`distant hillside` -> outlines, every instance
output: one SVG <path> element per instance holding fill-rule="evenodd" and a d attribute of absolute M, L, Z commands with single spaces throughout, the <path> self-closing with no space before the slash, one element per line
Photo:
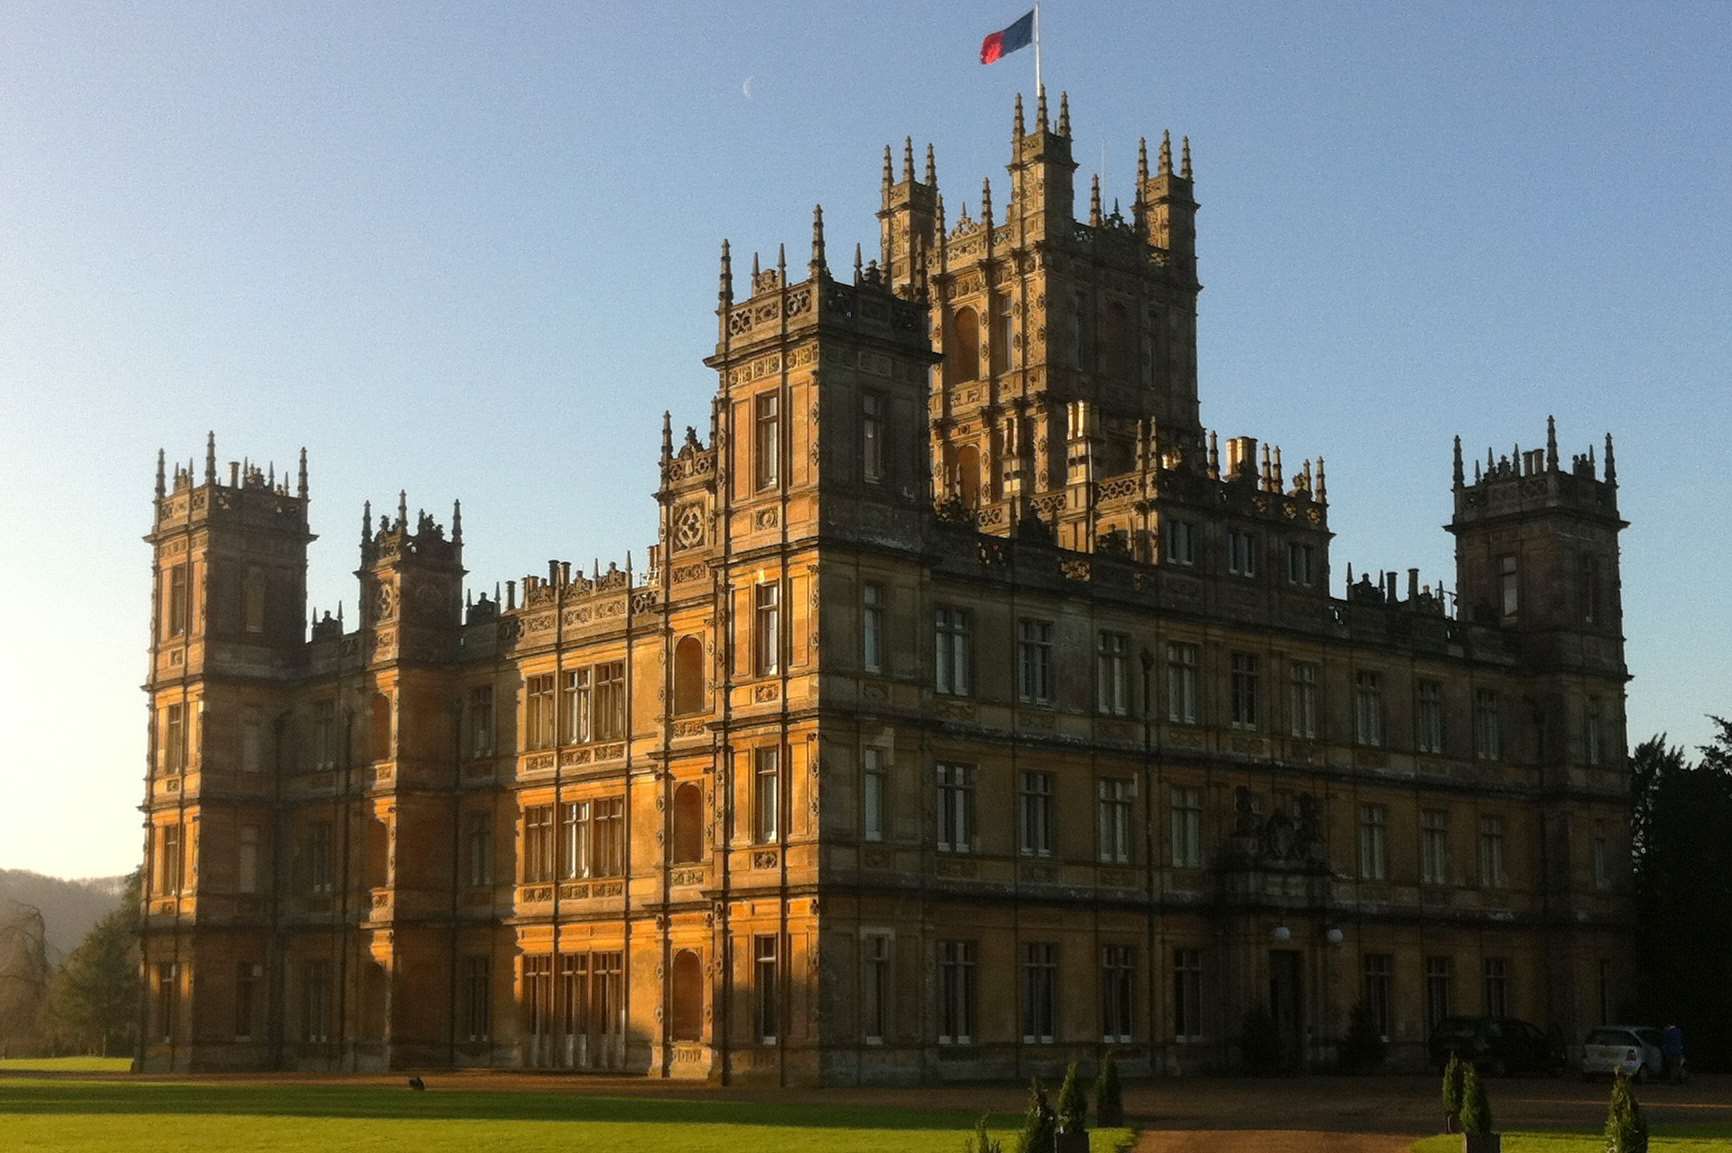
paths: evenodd
<path fill-rule="evenodd" d="M 34 906 L 43 914 L 50 960 L 56 963 L 77 946 L 99 918 L 118 907 L 126 884 L 125 876 L 70 880 L 46 876 L 29 871 L 0 869 L 0 916 L 4 916 L 8 900 Z"/>

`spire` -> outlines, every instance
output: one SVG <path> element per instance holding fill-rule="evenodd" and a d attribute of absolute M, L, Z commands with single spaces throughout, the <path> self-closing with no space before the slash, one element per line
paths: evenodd
<path fill-rule="evenodd" d="M 1458 434 L 1454 437 L 1453 452 L 1453 483 L 1456 488 L 1464 487 L 1465 475 L 1461 438 Z"/>
<path fill-rule="evenodd" d="M 891 147 L 887 143 L 884 147 L 881 183 L 881 193 L 884 204 L 887 208 L 889 202 L 890 194 L 893 184 Z"/>
<path fill-rule="evenodd" d="M 1554 416 L 1548 415 L 1547 426 L 1546 465 L 1549 472 L 1557 469 L 1559 459 Z"/>
<path fill-rule="evenodd" d="M 1172 173 L 1172 154 L 1169 130 L 1163 130 L 1162 142 L 1159 150 L 1158 175 L 1171 177 Z"/>
<path fill-rule="evenodd" d="M 1016 93 L 1013 132 L 1013 142 L 1020 141 L 1025 134 L 1023 101 L 1020 92 Z"/>
<path fill-rule="evenodd" d="M 911 136 L 906 136 L 903 157 L 903 182 L 914 183 L 914 162 Z"/>
<path fill-rule="evenodd" d="M 786 262 L 785 243 L 779 243 L 778 247 L 777 278 L 778 285 L 785 287 L 787 283 L 786 272 Z"/>
<path fill-rule="evenodd" d="M 1099 228 L 1103 222 L 1101 199 L 1100 177 L 1098 173 L 1093 175 L 1091 183 L 1090 214 L 1089 221 L 1090 225 Z"/>
<path fill-rule="evenodd" d="M 462 524 L 460 499 L 454 499 L 452 517 L 452 543 L 458 545 L 462 544 Z"/>
<path fill-rule="evenodd" d="M 812 250 L 809 268 L 811 276 L 815 279 L 827 273 L 822 208 L 820 203 L 814 207 L 812 230 Z"/>
<path fill-rule="evenodd" d="M 1617 483 L 1613 439 L 1609 432 L 1605 435 L 1604 448 L 1604 480 L 1607 485 L 1615 487 Z"/>
<path fill-rule="evenodd" d="M 1061 90 L 1059 119 L 1058 124 L 1058 134 L 1065 137 L 1069 137 L 1071 132 L 1068 102 L 1068 92 Z"/>
<path fill-rule="evenodd" d="M 1317 483 L 1316 492 L 1317 500 L 1321 503 L 1327 503 L 1326 479 L 1324 458 L 1320 455 L 1317 459 Z"/>
<path fill-rule="evenodd" d="M 724 308 L 732 304 L 733 298 L 733 278 L 731 266 L 731 257 L 729 241 L 725 238 L 722 240 L 718 292 L 718 298 Z"/>
<path fill-rule="evenodd" d="M 407 515 L 406 490 L 400 488 L 397 523 L 398 531 L 404 531 L 407 524 Z"/>
<path fill-rule="evenodd" d="M 1036 128 L 1037 132 L 1044 135 L 1048 130 L 1048 114 L 1045 88 L 1042 84 L 1038 90 L 1037 103 Z"/>
<path fill-rule="evenodd" d="M 204 477 L 204 483 L 213 484 L 216 478 L 216 450 L 213 430 L 208 433 Z"/>
<path fill-rule="evenodd" d="M 861 244 L 857 241 L 854 253 L 853 282 L 857 285 L 861 283 L 863 278 L 862 251 Z"/>
<path fill-rule="evenodd" d="M 924 183 L 935 188 L 937 182 L 934 147 L 929 142 L 926 148 Z"/>
<path fill-rule="evenodd" d="M 761 274 L 759 255 L 755 250 L 753 254 L 752 273 L 752 290 L 755 295 L 757 289 L 757 281 Z"/>
<path fill-rule="evenodd" d="M 943 197 L 941 193 L 935 196 L 935 230 L 937 235 L 940 273 L 947 271 L 947 229 Z"/>
<path fill-rule="evenodd" d="M 1209 434 L 1207 456 L 1207 467 L 1211 479 L 1219 479 L 1220 470 L 1218 446 L 1218 435 L 1212 429 Z"/>
<path fill-rule="evenodd" d="M 361 539 L 363 549 L 370 544 L 373 534 L 370 501 L 364 501 L 363 524 Z"/>
<path fill-rule="evenodd" d="M 1272 478 L 1273 483 L 1271 491 L 1278 493 L 1284 492 L 1286 483 L 1280 445 L 1274 448 L 1274 460 Z"/>
<path fill-rule="evenodd" d="M 303 501 L 307 500 L 309 491 L 307 452 L 303 445 L 299 452 L 298 484 L 297 495 Z"/>
<path fill-rule="evenodd" d="M 1139 137 L 1137 168 L 1137 182 L 1139 186 L 1139 198 L 1140 196 L 1140 186 L 1149 180 L 1148 159 L 1146 137 Z"/>
<path fill-rule="evenodd" d="M 664 468 L 673 455 L 671 412 L 664 409 L 662 431 L 662 459 Z"/>
<path fill-rule="evenodd" d="M 159 500 L 166 495 L 166 457 L 165 450 L 159 448 L 156 470 L 155 483 L 155 495 Z"/>
<path fill-rule="evenodd" d="M 990 179 L 986 177 L 983 181 L 982 200 L 982 222 L 986 227 L 990 236 L 993 221 Z"/>
<path fill-rule="evenodd" d="M 1192 163 L 1188 135 L 1182 137 L 1181 177 L 1186 180 L 1192 180 Z"/>

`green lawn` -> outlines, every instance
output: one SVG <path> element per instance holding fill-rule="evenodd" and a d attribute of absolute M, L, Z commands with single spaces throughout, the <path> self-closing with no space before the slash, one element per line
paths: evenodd
<path fill-rule="evenodd" d="M 84 1056 L 80 1057 L 37 1058 L 10 1058 L 0 1059 L 0 1072 L 12 1073 L 21 1072 L 89 1073 L 124 1073 L 130 1069 L 131 1059 L 127 1057 L 106 1057 Z"/>
<path fill-rule="evenodd" d="M 178 1153 L 189 1148 L 215 1148 L 227 1153 L 316 1149 L 426 1153 L 508 1150 L 512 1153 L 581 1149 L 731 1153 L 748 1150 L 826 1153 L 956 1153 L 974 1118 L 967 1114 L 878 1108 L 766 1104 L 724 1098 L 602 1097 L 579 1092 L 506 1092 L 432 1088 L 423 1094 L 396 1087 L 365 1086 L 0 1078 L 0 1150 L 41 1152 L 122 1148 L 128 1153 Z M 1127 1129 L 1096 1132 L 1094 1153 L 1112 1153 L 1130 1143 Z M 1017 1117 L 999 1114 L 992 1119 L 1009 1150 Z"/>
<path fill-rule="evenodd" d="M 1502 1143 L 1503 1153 L 1604 1153 L 1605 1141 L 1601 1133 L 1549 1133 L 1517 1132 L 1504 1134 Z M 1669 1127 L 1665 1133 L 1651 1137 L 1651 1153 L 1702 1153 L 1732 1150 L 1732 1130 L 1724 1127 Z M 1462 1142 L 1460 1136 L 1439 1136 L 1421 1140 L 1413 1146 L 1414 1153 L 1460 1153 Z"/>

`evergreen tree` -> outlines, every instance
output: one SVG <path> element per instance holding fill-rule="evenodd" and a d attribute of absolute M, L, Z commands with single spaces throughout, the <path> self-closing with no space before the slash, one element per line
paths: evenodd
<path fill-rule="evenodd" d="M 1057 1108 L 1057 1120 L 1060 1128 L 1067 1133 L 1078 1133 L 1086 1131 L 1087 1100 L 1080 1081 L 1078 1063 L 1073 1061 L 1068 1066 L 1058 1099 Z"/>
<path fill-rule="evenodd" d="M 107 1055 L 126 1052 L 136 1028 L 137 986 L 136 909 L 129 904 L 103 917 L 68 957 L 50 981 L 48 997 L 49 1020 L 56 1047 L 78 1053 Z"/>
<path fill-rule="evenodd" d="M 1340 1049 L 1340 1063 L 1345 1072 L 1360 1072 L 1374 1069 L 1383 1063 L 1387 1045 L 1378 1029 L 1369 1004 L 1361 999 L 1350 1012 L 1348 1028 Z"/>
<path fill-rule="evenodd" d="M 1116 1127 L 1124 1125 L 1124 1113 L 1119 1075 L 1114 1055 L 1109 1051 L 1104 1057 L 1098 1077 L 1094 1085 L 1095 1107 L 1097 1124 L 1102 1127 Z"/>
<path fill-rule="evenodd" d="M 964 1141 L 963 1153 L 1002 1153 L 1001 1144 L 990 1137 L 988 1126 L 988 1116 L 984 1115 L 978 1119 L 975 1131 Z"/>
<path fill-rule="evenodd" d="M 1462 1109 L 1465 1067 L 1458 1054 L 1452 1052 L 1444 1069 L 1442 1084 L 1442 1098 L 1446 1119 L 1452 1126 L 1458 1120 Z"/>
<path fill-rule="evenodd" d="M 1031 1082 L 1028 1105 L 1025 1113 L 1023 1127 L 1018 1138 L 1016 1153 L 1050 1153 L 1054 1145 L 1055 1117 L 1044 1089 L 1037 1076 Z"/>
<path fill-rule="evenodd" d="M 1471 1062 L 1467 1062 L 1462 1085 L 1462 1099 L 1460 1116 L 1462 1133 L 1470 1135 L 1481 1136 L 1492 1133 L 1493 1120 L 1491 1110 L 1479 1075 Z"/>
<path fill-rule="evenodd" d="M 1614 1080 L 1605 1132 L 1605 1153 L 1647 1153 L 1649 1147 L 1647 1123 L 1636 1100 L 1629 1079 L 1620 1071 Z"/>

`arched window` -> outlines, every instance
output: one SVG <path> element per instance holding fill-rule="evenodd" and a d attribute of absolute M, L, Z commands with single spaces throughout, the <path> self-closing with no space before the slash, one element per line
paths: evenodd
<path fill-rule="evenodd" d="M 947 352 L 947 365 L 952 383 L 977 380 L 979 375 L 979 323 L 977 314 L 972 307 L 965 307 L 954 313 L 952 320 L 951 340 Z"/>
<path fill-rule="evenodd" d="M 389 759 L 391 754 L 391 701 L 385 694 L 375 694 L 371 700 L 368 757 L 375 761 Z"/>
<path fill-rule="evenodd" d="M 698 635 L 687 635 L 677 642 L 674 653 L 674 715 L 682 716 L 700 712 L 704 710 L 705 688 L 703 641 Z"/>
<path fill-rule="evenodd" d="M 978 507 L 980 499 L 980 474 L 979 451 L 977 446 L 970 444 L 962 447 L 957 451 L 955 460 L 957 493 L 964 507 L 971 509 Z"/>
<path fill-rule="evenodd" d="M 1108 304 L 1105 314 L 1102 347 L 1103 372 L 1110 379 L 1120 379 L 1127 375 L 1126 370 L 1130 353 L 1127 314 L 1124 305 L 1116 301 Z"/>
<path fill-rule="evenodd" d="M 992 371 L 995 376 L 1006 371 L 1014 366 L 1014 298 L 1009 292 L 995 298 L 994 307 L 991 352 Z"/>
<path fill-rule="evenodd" d="M 702 1038 L 703 979 L 702 966 L 697 953 L 691 950 L 681 950 L 674 955 L 671 977 L 671 1026 L 672 1040 L 676 1042 L 697 1042 Z"/>
<path fill-rule="evenodd" d="M 254 634 L 263 633 L 265 626 L 265 612 L 267 579 L 262 569 L 253 566 L 248 568 L 242 582 L 243 600 L 243 618 L 245 632 Z"/>
<path fill-rule="evenodd" d="M 702 788 L 698 784 L 689 782 L 681 785 L 675 790 L 673 801 L 672 864 L 688 864 L 702 862 L 704 846 L 704 817 Z"/>

